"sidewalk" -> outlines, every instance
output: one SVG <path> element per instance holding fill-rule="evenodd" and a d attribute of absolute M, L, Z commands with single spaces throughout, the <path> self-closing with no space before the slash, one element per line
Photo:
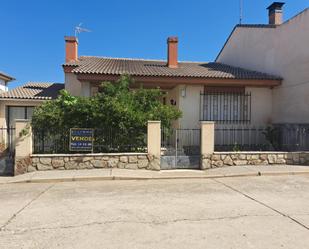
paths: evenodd
<path fill-rule="evenodd" d="M 228 167 L 212 169 L 204 171 L 196 170 L 167 170 L 157 171 L 139 170 L 117 169 L 102 169 L 80 170 L 70 170 L 48 171 L 39 171 L 13 177 L 0 177 L 0 184 L 13 183 L 26 183 L 49 182 L 87 181 L 110 180 L 139 180 L 172 179 L 186 179 L 209 178 L 236 177 L 249 176 L 290 175 L 305 174 L 309 174 L 309 166 L 235 166 L 231 167 Z"/>

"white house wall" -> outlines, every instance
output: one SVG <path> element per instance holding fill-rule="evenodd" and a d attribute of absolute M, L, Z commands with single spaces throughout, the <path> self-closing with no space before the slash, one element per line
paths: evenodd
<path fill-rule="evenodd" d="M 309 51 L 308 47 L 309 41 L 309 9 L 307 9 L 295 17 L 274 29 L 272 28 L 237 28 L 216 61 L 231 65 L 264 72 L 281 76 L 284 79 L 282 85 L 273 89 L 273 110 L 272 114 L 274 122 L 299 123 L 309 123 Z"/>
<path fill-rule="evenodd" d="M 272 90 L 268 88 L 248 87 L 246 87 L 246 92 L 251 92 L 251 125 L 254 126 L 263 126 L 271 123 L 272 121 Z"/>
<path fill-rule="evenodd" d="M 8 90 L 7 85 L 6 87 L 6 82 L 2 79 L 0 79 L 0 93 Z"/>
<path fill-rule="evenodd" d="M 200 93 L 203 92 L 204 86 L 200 85 L 200 86 L 181 85 L 179 88 L 179 108 L 182 112 L 183 113 L 183 117 L 179 120 L 180 128 L 185 129 L 189 129 L 200 128 Z M 185 90 L 186 93 L 184 97 L 182 95 L 182 90 Z"/>
<path fill-rule="evenodd" d="M 171 100 L 176 101 L 176 103 L 175 108 L 179 109 L 179 86 L 178 86 L 174 87 L 174 88 L 167 91 L 166 100 L 166 104 L 169 105 L 171 104 Z M 179 128 L 179 120 L 175 120 L 177 121 L 174 121 L 172 125 L 174 129 L 175 128 Z"/>

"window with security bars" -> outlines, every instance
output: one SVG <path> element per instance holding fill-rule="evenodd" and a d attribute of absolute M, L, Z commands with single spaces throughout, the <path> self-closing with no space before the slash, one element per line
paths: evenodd
<path fill-rule="evenodd" d="M 215 88 L 205 88 L 204 93 L 201 93 L 201 102 L 200 106 L 201 116 L 201 120 L 206 121 L 214 121 L 218 123 L 222 123 L 227 124 L 231 123 L 234 124 L 251 123 L 251 93 L 245 92 L 244 88 L 221 88 L 217 87 Z"/>

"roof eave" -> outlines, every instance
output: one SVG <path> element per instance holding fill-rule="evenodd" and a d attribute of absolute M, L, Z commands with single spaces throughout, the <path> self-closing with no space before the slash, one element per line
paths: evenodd
<path fill-rule="evenodd" d="M 254 86 L 269 87 L 273 87 L 281 85 L 283 79 L 250 79 L 222 78 L 188 77 L 181 77 L 173 76 L 175 77 L 165 76 L 137 76 L 131 75 L 135 82 L 140 83 L 164 83 L 169 84 L 169 83 L 177 85 L 182 84 L 199 84 L 212 85 L 210 84 L 221 85 Z M 90 81 L 94 82 L 103 81 L 114 81 L 118 80 L 121 75 L 101 74 L 90 74 L 76 73 L 78 80 L 83 81 Z"/>
<path fill-rule="evenodd" d="M 46 99 L 30 98 L 25 98 L 9 97 L 0 97 L 0 100 L 9 100 L 20 101 L 24 100 L 35 101 L 40 101 L 53 100 L 51 99 Z"/>
<path fill-rule="evenodd" d="M 1 78 L 6 82 L 8 82 L 16 80 L 16 79 L 8 75 L 7 75 L 0 73 L 0 78 Z"/>
<path fill-rule="evenodd" d="M 78 67 L 78 65 L 70 65 L 64 64 L 62 66 L 65 74 L 66 73 L 72 73 L 74 69 Z"/>

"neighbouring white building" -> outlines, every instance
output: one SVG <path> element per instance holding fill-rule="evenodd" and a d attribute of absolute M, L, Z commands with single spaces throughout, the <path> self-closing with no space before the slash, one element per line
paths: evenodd
<path fill-rule="evenodd" d="M 13 77 L 6 74 L 0 71 L 0 93 L 8 91 L 8 87 L 7 86 L 8 82 L 15 80 Z"/>
<path fill-rule="evenodd" d="M 296 124 L 305 123 L 309 123 L 309 51 L 308 47 L 309 41 L 309 7 L 289 20 L 282 22 L 282 8 L 285 3 L 275 2 L 268 8 L 269 12 L 269 24 L 263 25 L 237 25 L 232 32 L 222 50 L 215 61 L 238 67 L 244 67 L 253 70 L 265 72 L 271 74 L 278 75 L 283 78 L 282 84 L 273 87 L 271 92 L 272 98 L 272 103 L 269 107 L 271 110 L 272 123 L 292 123 Z M 265 100 L 261 97 L 260 101 L 261 103 Z"/>

